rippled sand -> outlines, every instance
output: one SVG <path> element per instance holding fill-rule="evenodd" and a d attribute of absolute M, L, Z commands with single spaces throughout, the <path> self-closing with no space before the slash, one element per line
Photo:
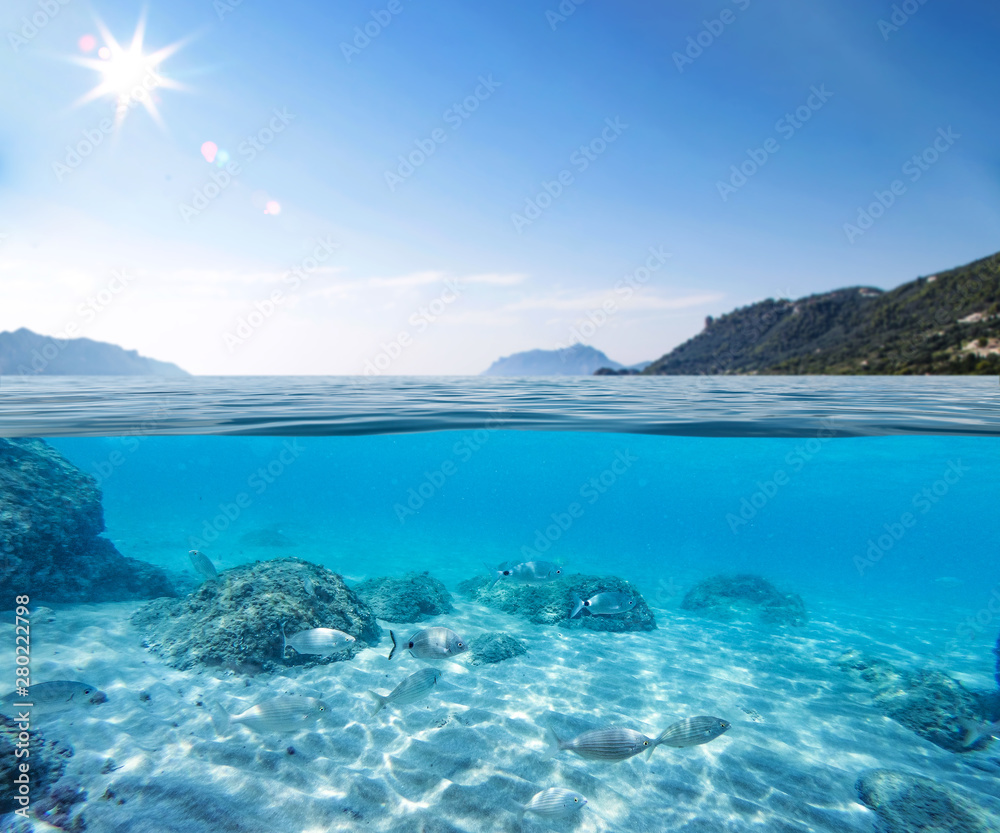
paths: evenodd
<path fill-rule="evenodd" d="M 510 805 L 552 785 L 577 790 L 589 799 L 588 807 L 571 819 L 549 821 L 527 816 L 524 830 L 660 831 L 873 831 L 875 816 L 856 801 L 855 779 L 868 768 L 887 767 L 932 777 L 982 804 L 997 792 L 997 750 L 958 756 L 935 747 L 873 710 L 868 690 L 835 665 L 843 649 L 855 647 L 904 664 L 937 660 L 972 687 L 989 686 L 987 646 L 949 643 L 947 630 L 922 622 L 910 623 L 910 632 L 930 635 L 911 644 L 912 654 L 895 647 L 908 623 L 825 607 L 807 627 L 788 634 L 692 618 L 676 608 L 655 610 L 661 628 L 650 634 L 622 635 L 540 628 L 457 599 L 455 614 L 422 624 L 448 624 L 468 639 L 483 631 L 503 630 L 529 642 L 529 654 L 497 665 L 446 662 L 440 687 L 426 701 L 371 717 L 370 688 L 386 693 L 423 663 L 408 656 L 388 662 L 388 626 L 406 637 L 416 626 L 384 624 L 383 642 L 350 662 L 245 678 L 223 671 L 177 672 L 143 649 L 128 620 L 136 603 L 58 607 L 53 622 L 33 626 L 34 679 L 83 679 L 107 691 L 108 703 L 38 721 L 47 735 L 69 742 L 76 751 L 66 770 L 90 791 L 85 815 L 90 833 L 162 831 L 281 831 L 491 831 L 519 829 Z M 682 750 L 661 747 L 651 756 L 614 764 L 586 761 L 566 752 L 545 760 L 547 725 L 563 736 L 615 722 L 655 735 L 676 718 L 708 713 L 733 722 L 731 731 L 708 745 Z M 206 707 L 215 700 L 234 713 L 281 692 L 323 697 L 332 709 L 316 730 L 290 736 L 256 735 L 241 726 L 218 738 Z M 5 625 L 3 659 L 10 653 Z"/>

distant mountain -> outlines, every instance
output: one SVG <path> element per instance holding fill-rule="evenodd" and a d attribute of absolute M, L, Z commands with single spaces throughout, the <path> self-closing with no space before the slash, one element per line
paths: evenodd
<path fill-rule="evenodd" d="M 1000 254 L 939 274 L 919 278 L 887 292 L 871 287 L 851 287 L 795 300 L 769 299 L 736 310 L 718 318 L 707 317 L 704 331 L 654 362 L 643 373 L 648 375 L 727 374 L 1000 374 Z"/>
<path fill-rule="evenodd" d="M 482 375 L 525 376 L 592 375 L 600 368 L 621 369 L 622 365 L 609 359 L 604 353 L 588 345 L 575 344 L 569 347 L 555 350 L 544 350 L 538 349 L 514 354 L 495 361 Z"/>
<path fill-rule="evenodd" d="M 140 356 L 135 350 L 126 350 L 118 346 L 85 338 L 61 339 L 40 335 L 24 328 L 11 332 L 0 332 L 0 375 L 136 375 L 181 377 L 190 375 L 174 364 Z"/>

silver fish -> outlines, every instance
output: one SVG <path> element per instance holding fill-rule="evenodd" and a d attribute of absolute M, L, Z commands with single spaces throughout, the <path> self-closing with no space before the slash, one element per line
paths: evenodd
<path fill-rule="evenodd" d="M 586 600 L 582 600 L 578 597 L 574 597 L 574 607 L 569 618 L 575 618 L 584 608 L 594 615 L 609 615 L 627 612 L 635 606 L 636 602 L 635 597 L 625 593 L 617 592 L 606 592 L 597 594 Z"/>
<path fill-rule="evenodd" d="M 458 634 L 445 627 L 437 626 L 421 630 L 415 633 L 404 643 L 398 643 L 394 632 L 389 630 L 393 646 L 387 658 L 392 659 L 400 647 L 409 650 L 412 656 L 423 659 L 444 659 L 467 651 L 468 647 Z"/>
<path fill-rule="evenodd" d="M 584 758 L 609 761 L 622 761 L 644 752 L 649 757 L 654 749 L 662 742 L 662 737 L 654 739 L 630 729 L 618 727 L 610 727 L 586 732 L 568 741 L 563 741 L 549 728 L 550 747 L 546 757 L 551 757 L 563 750 L 571 751 Z"/>
<path fill-rule="evenodd" d="M 550 788 L 535 794 L 525 805 L 519 805 L 518 820 L 522 820 L 525 813 L 530 812 L 544 817 L 555 818 L 566 816 L 583 808 L 588 802 L 584 796 L 571 790 L 560 788 Z"/>
<path fill-rule="evenodd" d="M 211 716 L 217 732 L 224 735 L 232 723 L 241 724 L 256 732 L 293 732 L 310 726 L 322 714 L 330 710 L 325 702 L 316 698 L 282 695 L 262 702 L 237 715 L 230 714 L 217 703 L 213 708 Z"/>
<path fill-rule="evenodd" d="M 303 584 L 305 590 L 308 595 L 312 596 L 316 595 L 314 583 L 311 578 L 307 576 L 304 580 Z"/>
<path fill-rule="evenodd" d="M 418 701 L 426 696 L 436 684 L 442 673 L 439 669 L 423 668 L 409 676 L 396 686 L 389 695 L 384 696 L 369 690 L 369 695 L 375 700 L 377 705 L 372 713 L 373 717 L 387 705 L 407 705 Z"/>
<path fill-rule="evenodd" d="M 716 717 L 708 716 L 697 716 L 681 720 L 668 727 L 658 738 L 658 742 L 671 747 L 682 748 L 703 744 L 715 739 L 731 728 L 731 723 Z"/>
<path fill-rule="evenodd" d="M 282 625 L 283 646 L 282 655 L 284 658 L 287 647 L 292 647 L 298 654 L 330 655 L 348 647 L 356 641 L 355 637 L 339 630 L 327 628 L 314 628 L 298 632 L 290 637 L 286 637 L 283 622 Z"/>
<path fill-rule="evenodd" d="M 188 551 L 190 560 L 195 571 L 201 575 L 207 580 L 214 580 L 218 578 L 218 574 L 215 567 L 209 559 L 204 554 L 197 550 Z"/>
<path fill-rule="evenodd" d="M 514 564 L 507 561 L 495 568 L 488 568 L 494 576 L 490 589 L 501 581 L 507 581 L 518 584 L 539 584 L 557 580 L 562 574 L 562 568 L 553 562 L 541 561 L 530 561 Z"/>
<path fill-rule="evenodd" d="M 29 686 L 24 697 L 16 691 L 4 696 L 0 702 L 0 711 L 7 713 L 15 703 L 31 703 L 33 708 L 42 711 L 57 711 L 74 707 L 104 703 L 107 699 L 106 695 L 95 686 L 77 681 L 50 681 Z"/>

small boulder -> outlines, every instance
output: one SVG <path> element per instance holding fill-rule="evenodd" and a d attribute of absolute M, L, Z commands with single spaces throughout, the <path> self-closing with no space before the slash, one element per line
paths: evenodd
<path fill-rule="evenodd" d="M 489 664 L 501 662 L 526 653 L 528 648 L 525 643 L 502 632 L 493 632 L 479 635 L 471 640 L 469 646 L 472 665 L 478 665 Z"/>
<path fill-rule="evenodd" d="M 967 690 L 961 683 L 939 671 L 922 669 L 912 672 L 899 669 L 887 662 L 850 650 L 838 660 L 839 667 L 843 670 L 855 673 L 872 688 L 873 704 L 885 715 L 938 746 L 953 752 L 962 753 L 982 748 L 989 740 L 965 746 L 966 724 L 979 724 L 990 719 L 988 700 L 979 693 Z"/>
<path fill-rule="evenodd" d="M 443 583 L 426 573 L 411 573 L 402 577 L 380 577 L 367 580 L 356 585 L 353 589 L 373 610 L 377 618 L 393 622 L 416 622 L 429 617 L 452 612 L 453 608 L 450 594 Z"/>
<path fill-rule="evenodd" d="M 131 621 L 144 632 L 144 645 L 176 668 L 187 669 L 197 665 L 226 667 L 243 674 L 271 670 L 280 665 L 321 664 L 349 658 L 363 648 L 378 642 L 382 634 L 371 609 L 334 573 L 322 567 L 292 558 L 244 565 L 222 572 L 218 579 L 206 581 L 186 598 L 156 600 L 137 610 Z M 359 640 L 335 656 L 299 655 L 289 648 L 287 659 L 282 660 L 282 622 L 288 636 L 307 629 L 323 627 L 344 631 Z"/>
<path fill-rule="evenodd" d="M 769 582 L 761 577 L 749 574 L 729 575 L 722 574 L 706 579 L 689 590 L 681 603 L 681 608 L 697 614 L 726 621 L 742 618 L 749 618 L 768 625 L 782 625 L 803 626 L 807 620 L 806 608 L 800 595 L 782 593 Z"/>
<path fill-rule="evenodd" d="M 950 833 L 989 833 L 1000 829 L 1000 815 L 973 803 L 932 779 L 886 769 L 880 769 L 866 773 L 857 780 L 855 788 L 862 803 L 875 812 L 885 833 L 934 833 L 946 831 Z"/>
<path fill-rule="evenodd" d="M 580 574 L 572 574 L 551 582 L 534 585 L 526 585 L 501 581 L 491 588 L 492 578 L 484 576 L 475 577 L 459 584 L 459 591 L 485 606 L 520 616 L 536 624 L 554 624 L 566 628 L 619 632 L 648 631 L 656 628 L 655 618 L 639 591 L 625 580 L 614 576 L 591 576 Z M 569 619 L 576 598 L 587 599 L 600 592 L 621 592 L 631 594 L 636 600 L 635 606 L 626 612 L 610 615 L 593 615 L 584 610 L 576 619 Z"/>

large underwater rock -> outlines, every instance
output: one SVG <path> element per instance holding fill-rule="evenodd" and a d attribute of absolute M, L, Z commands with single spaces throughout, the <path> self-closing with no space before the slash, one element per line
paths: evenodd
<path fill-rule="evenodd" d="M 450 594 L 443 583 L 426 573 L 413 573 L 400 577 L 381 577 L 370 579 L 355 585 L 353 589 L 372 609 L 378 618 L 392 622 L 416 622 L 428 617 L 449 613 L 454 610 Z"/>
<path fill-rule="evenodd" d="M 798 595 L 782 593 L 768 581 L 756 575 L 740 574 L 736 575 L 717 575 L 700 582 L 688 591 L 681 603 L 681 608 L 697 614 L 727 621 L 739 618 L 750 618 L 765 624 L 803 626 L 807 620 L 806 608 L 802 599 Z"/>
<path fill-rule="evenodd" d="M 29 771 L 32 809 L 38 810 L 40 801 L 47 796 L 49 788 L 62 776 L 66 766 L 66 760 L 73 755 L 72 747 L 57 741 L 46 740 L 43 734 L 37 730 L 29 730 L 28 749 L 31 757 L 15 758 L 16 745 L 20 731 L 16 721 L 11 717 L 0 715 L 0 816 L 13 812 L 21 806 L 16 800 L 17 788 L 15 781 L 20 763 L 27 761 L 30 767 Z"/>
<path fill-rule="evenodd" d="M 884 769 L 868 772 L 857 780 L 855 786 L 861 802 L 873 810 L 879 819 L 881 831 L 885 833 L 981 833 L 991 833 L 1000 829 L 1000 816 L 960 796 L 954 791 L 929 778 Z"/>
<path fill-rule="evenodd" d="M 561 627 L 619 632 L 656 630 L 655 618 L 639 591 L 626 580 L 613 576 L 593 576 L 573 574 L 548 583 L 527 586 L 501 580 L 491 589 L 492 577 L 477 576 L 458 585 L 459 591 L 487 607 L 518 615 L 538 624 L 556 624 Z M 574 606 L 574 598 L 587 599 L 600 592 L 622 592 L 635 596 L 636 604 L 632 609 L 623 613 L 611 615 L 593 615 L 585 611 L 573 620 L 569 618 Z"/>
<path fill-rule="evenodd" d="M 987 737 L 969 746 L 965 745 L 966 724 L 979 724 L 994 719 L 992 692 L 974 692 L 967 689 L 958 681 L 938 671 L 923 669 L 911 672 L 899 669 L 887 662 L 849 650 L 838 660 L 841 670 L 854 672 L 872 688 L 873 704 L 885 715 L 941 748 L 960 753 L 981 749 L 990 742 Z"/>
<path fill-rule="evenodd" d="M 472 639 L 469 644 L 472 665 L 478 665 L 498 663 L 526 653 L 528 648 L 525 643 L 502 632 L 483 633 Z"/>
<path fill-rule="evenodd" d="M 100 536 L 104 529 L 101 493 L 94 478 L 78 469 L 43 440 L 0 440 L 0 585 L 16 593 L 51 602 L 95 602 L 132 600 L 174 595 L 175 591 L 166 573 L 153 565 L 121 555 L 110 541 Z"/>
<path fill-rule="evenodd" d="M 379 641 L 382 632 L 371 609 L 332 571 L 294 558 L 241 565 L 221 573 L 217 579 L 205 581 L 196 591 L 183 599 L 162 599 L 148 603 L 133 614 L 132 623 L 144 631 L 144 646 L 166 659 L 171 666 L 184 670 L 196 666 L 224 666 L 243 673 L 272 670 L 277 666 L 327 663 L 353 657 L 358 651 Z M 357 642 L 334 656 L 298 655 L 290 648 L 282 661 L 282 622 L 288 636 L 307 629 L 321 627 L 337 629 L 356 637 Z"/>

